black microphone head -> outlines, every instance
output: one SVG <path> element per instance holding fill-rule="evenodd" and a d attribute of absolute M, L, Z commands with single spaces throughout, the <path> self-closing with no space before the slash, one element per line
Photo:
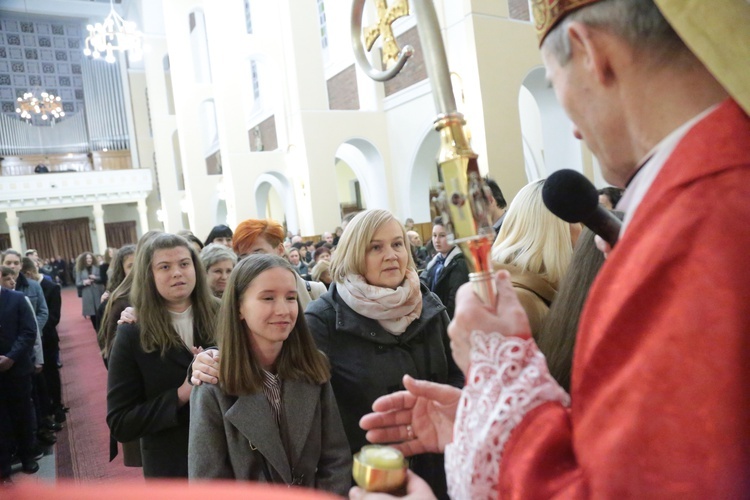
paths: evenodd
<path fill-rule="evenodd" d="M 545 181 L 542 191 L 543 202 L 553 214 L 569 223 L 575 223 L 584 221 L 598 208 L 598 193 L 594 185 L 583 175 L 575 170 L 563 169 L 552 173 Z"/>

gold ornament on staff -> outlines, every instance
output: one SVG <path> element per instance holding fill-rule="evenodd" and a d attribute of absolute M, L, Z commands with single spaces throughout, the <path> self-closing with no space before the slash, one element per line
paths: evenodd
<path fill-rule="evenodd" d="M 492 273 L 490 254 L 495 235 L 489 213 L 491 193 L 484 183 L 478 168 L 476 153 L 472 150 L 466 135 L 464 117 L 457 109 L 439 23 L 431 0 L 411 0 L 416 17 L 421 44 L 424 51 L 425 66 L 433 88 L 433 93 L 438 115 L 433 123 L 441 138 L 438 160 L 443 179 L 443 188 L 433 204 L 446 223 L 447 237 L 461 248 L 471 269 L 470 278 L 476 292 L 487 305 L 495 304 L 496 291 Z M 398 0 L 389 8 L 386 0 L 377 0 L 378 22 L 372 27 L 362 30 L 362 16 L 366 0 L 354 0 L 352 11 L 352 40 L 355 58 L 367 75 L 378 81 L 385 81 L 396 76 L 414 51 L 409 45 L 400 50 L 392 33 L 392 22 L 409 12 L 406 0 Z M 362 40 L 364 36 L 367 50 L 371 50 L 377 36 L 383 37 L 383 63 L 386 68 L 383 72 L 373 69 L 366 55 Z M 389 69 L 388 62 L 394 62 Z"/>

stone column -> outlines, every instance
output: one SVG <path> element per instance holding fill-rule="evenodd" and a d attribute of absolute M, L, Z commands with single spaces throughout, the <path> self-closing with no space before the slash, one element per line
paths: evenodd
<path fill-rule="evenodd" d="M 103 207 L 101 203 L 95 203 L 93 206 L 93 212 L 97 239 L 98 249 L 95 253 L 103 255 L 107 247 L 106 234 L 103 217 L 104 215 Z"/>
<path fill-rule="evenodd" d="M 140 231 L 139 238 L 149 230 L 147 207 L 146 200 L 144 199 L 139 199 L 137 203 L 137 208 L 139 216 L 140 226 Z"/>
<path fill-rule="evenodd" d="M 19 226 L 19 219 L 16 210 L 7 210 L 7 218 L 6 220 L 9 227 L 9 231 L 11 242 L 11 247 L 19 251 L 19 252 L 23 252 L 21 245 L 21 240 Z"/>

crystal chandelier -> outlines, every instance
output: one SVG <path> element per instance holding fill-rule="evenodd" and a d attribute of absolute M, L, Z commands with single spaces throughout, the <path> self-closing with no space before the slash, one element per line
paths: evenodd
<path fill-rule="evenodd" d="M 129 51 L 129 55 L 132 60 L 141 60 L 143 52 L 143 34 L 137 30 L 134 22 L 126 21 L 115 11 L 112 0 L 110 0 L 111 9 L 109 14 L 102 23 L 90 24 L 86 26 L 89 34 L 85 41 L 84 55 L 97 59 L 106 54 L 105 61 L 114 64 L 115 60 L 114 51 L 124 52 Z"/>
<path fill-rule="evenodd" d="M 33 92 L 25 92 L 22 97 L 17 98 L 16 107 L 16 112 L 21 118 L 31 122 L 33 117 L 37 116 L 43 120 L 51 120 L 51 122 L 65 116 L 65 112 L 62 109 L 61 97 L 45 92 L 40 93 L 41 98 L 37 98 Z"/>

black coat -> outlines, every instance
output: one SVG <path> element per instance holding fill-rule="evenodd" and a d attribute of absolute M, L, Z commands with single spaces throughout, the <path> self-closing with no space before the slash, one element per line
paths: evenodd
<path fill-rule="evenodd" d="M 406 373 L 415 378 L 449 384 L 462 388 L 464 380 L 462 373 L 453 360 L 447 330 L 449 319 L 439 299 L 422 285 L 423 307 L 421 316 L 409 325 L 404 333 L 399 336 L 389 333 L 376 321 L 356 313 L 341 299 L 336 289 L 337 284 L 332 284 L 328 292 L 308 305 L 305 316 L 318 347 L 328 356 L 331 366 L 331 382 L 352 453 L 356 452 L 367 443 L 364 432 L 359 426 L 359 418 L 372 411 L 372 404 L 378 397 L 403 389 L 402 378 Z M 439 493 L 444 487 L 444 473 L 441 455 L 418 456 L 412 459 L 412 468 L 425 478 Z"/>
<path fill-rule="evenodd" d="M 52 346 L 59 344 L 59 337 L 56 328 L 59 323 L 61 316 L 61 288 L 58 284 L 43 278 L 40 282 L 44 295 L 48 310 L 48 318 L 42 330 L 42 340 L 43 344 Z M 53 362 L 56 360 L 46 360 L 46 362 Z"/>
<path fill-rule="evenodd" d="M 32 360 L 37 331 L 34 314 L 23 293 L 0 288 L 0 354 L 11 358 L 14 362 L 13 366 L 3 376 L 15 377 L 28 376 L 35 370 Z"/>
<path fill-rule="evenodd" d="M 464 256 L 458 247 L 454 247 L 454 249 L 448 254 L 444 268 L 438 277 L 437 283 L 432 287 L 432 291 L 437 295 L 446 308 L 449 318 L 453 318 L 455 306 L 455 299 L 458 288 L 463 284 L 469 281 L 469 272 L 467 263 Z M 431 287 L 436 269 L 435 264 L 438 256 L 436 255 L 428 264 L 420 279 L 429 289 Z"/>
<path fill-rule="evenodd" d="M 144 477 L 188 477 L 189 403 L 179 408 L 177 390 L 185 381 L 188 368 L 194 357 L 185 347 L 169 348 L 163 357 L 159 350 L 149 353 L 144 352 L 140 344 L 140 332 L 137 324 L 123 324 L 118 327 L 113 347 L 109 357 L 107 408 L 107 422 L 111 432 L 118 441 L 125 442 L 140 438 Z M 196 330 L 195 339 L 201 338 Z"/>

